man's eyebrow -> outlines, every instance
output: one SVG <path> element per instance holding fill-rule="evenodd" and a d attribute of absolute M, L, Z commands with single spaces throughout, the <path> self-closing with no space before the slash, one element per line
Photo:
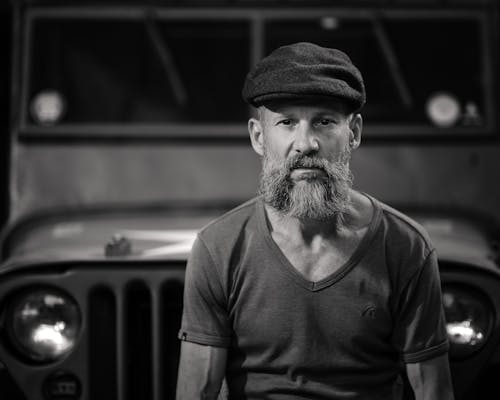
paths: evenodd
<path fill-rule="evenodd" d="M 341 113 L 340 111 L 330 110 L 324 110 L 320 111 L 319 110 L 316 114 L 315 112 L 315 117 L 322 117 L 327 116 L 336 117 L 340 117 L 338 116 L 342 114 Z"/>
<path fill-rule="evenodd" d="M 273 113 L 272 118 L 275 119 L 281 118 L 286 117 L 284 118 L 289 118 L 293 117 L 293 112 L 284 110 L 274 110 Z"/>

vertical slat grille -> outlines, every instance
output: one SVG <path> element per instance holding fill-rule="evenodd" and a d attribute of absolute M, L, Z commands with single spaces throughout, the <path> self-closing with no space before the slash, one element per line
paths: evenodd
<path fill-rule="evenodd" d="M 125 297 L 124 317 L 125 329 L 125 341 L 123 351 L 126 351 L 126 389 L 125 398 L 128 400 L 152 400 L 153 396 L 152 383 L 152 340 L 151 295 L 147 286 L 142 282 L 134 281 L 127 285 Z"/>
<path fill-rule="evenodd" d="M 124 293 L 120 291 L 115 292 L 117 307 L 116 318 L 116 323 L 117 327 L 115 348 L 117 349 L 117 386 L 118 400 L 124 400 L 126 391 L 125 385 L 126 377 L 126 370 L 125 365 L 127 361 L 125 351 L 125 318 Z"/>
<path fill-rule="evenodd" d="M 103 287 L 96 287 L 90 291 L 88 299 L 88 321 L 89 343 L 89 362 L 88 366 L 89 386 L 89 399 L 98 400 L 117 400 L 116 357 L 116 303 L 114 295 L 110 289 Z"/>
<path fill-rule="evenodd" d="M 163 378 L 161 370 L 160 358 L 161 336 L 160 334 L 161 308 L 159 292 L 156 286 L 153 287 L 151 292 L 152 302 L 152 308 L 151 312 L 152 316 L 152 331 L 151 333 L 153 346 L 152 357 L 153 383 L 153 400 L 163 400 L 161 384 Z"/>
<path fill-rule="evenodd" d="M 161 288 L 160 299 L 161 297 L 161 324 L 160 337 L 162 338 L 161 343 L 162 377 L 164 377 L 163 384 L 163 399 L 174 399 L 176 387 L 179 357 L 180 355 L 180 342 L 177 337 L 181 322 L 183 305 L 183 283 L 177 280 L 171 280 L 164 283 Z"/>
<path fill-rule="evenodd" d="M 175 399 L 178 365 L 180 353 L 180 341 L 176 338 L 181 323 L 183 304 L 183 281 L 174 277 L 163 282 L 155 282 L 150 285 L 141 280 L 127 280 L 110 288 L 101 286 L 97 286 L 91 289 L 88 296 L 89 360 L 88 370 L 89 384 L 88 400 L 160 400 Z"/>

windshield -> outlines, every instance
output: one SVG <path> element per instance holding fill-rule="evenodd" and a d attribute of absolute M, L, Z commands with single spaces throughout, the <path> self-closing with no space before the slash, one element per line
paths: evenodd
<path fill-rule="evenodd" d="M 336 47 L 348 53 L 364 75 L 368 99 L 364 114 L 367 134 L 482 133 L 490 128 L 490 85 L 485 38 L 485 22 L 479 15 L 452 12 L 441 15 L 386 13 L 310 12 L 305 14 L 296 9 L 279 13 L 264 10 L 254 13 L 232 11 L 232 13 L 171 12 L 135 10 L 125 17 L 115 14 L 66 12 L 51 16 L 50 10 L 39 13 L 32 13 L 31 48 L 25 102 L 25 129 L 63 129 L 64 134 L 71 135 L 72 128 L 86 126 L 95 133 L 96 126 L 156 126 L 156 132 L 168 134 L 175 127 L 192 134 L 205 131 L 208 126 L 233 126 L 234 135 L 246 136 L 244 126 L 250 110 L 241 99 L 240 91 L 246 74 L 253 63 L 279 46 L 299 41 L 310 41 L 328 47 Z M 46 124 L 38 118 L 34 104 L 38 94 L 54 91 L 60 95 L 65 107 L 59 119 Z"/>

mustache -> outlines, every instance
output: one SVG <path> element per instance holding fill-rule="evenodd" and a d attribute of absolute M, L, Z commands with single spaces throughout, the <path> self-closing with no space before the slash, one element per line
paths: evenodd
<path fill-rule="evenodd" d="M 316 168 L 325 171 L 329 171 L 329 165 L 328 161 L 322 158 L 317 157 L 313 157 L 306 155 L 300 154 L 296 154 L 298 155 L 293 156 L 286 161 L 285 168 L 288 173 L 295 169 L 300 168 Z"/>

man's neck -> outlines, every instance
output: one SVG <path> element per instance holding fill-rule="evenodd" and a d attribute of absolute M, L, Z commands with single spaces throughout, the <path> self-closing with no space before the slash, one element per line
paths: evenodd
<path fill-rule="evenodd" d="M 321 237 L 325 239 L 333 240 L 352 231 L 357 231 L 364 228 L 370 223 L 373 211 L 371 202 L 366 196 L 351 190 L 350 201 L 344 213 L 335 215 L 328 219 L 320 220 L 294 217 L 285 215 L 267 204 L 265 205 L 270 226 L 270 230 L 282 236 L 296 239 L 301 238 L 306 244 L 316 237 Z"/>

